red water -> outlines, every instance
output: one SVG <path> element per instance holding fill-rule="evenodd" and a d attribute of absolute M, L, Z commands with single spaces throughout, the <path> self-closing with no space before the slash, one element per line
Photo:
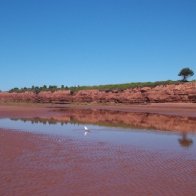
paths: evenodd
<path fill-rule="evenodd" d="M 138 149 L 130 146 L 116 145 L 100 142 L 90 142 L 78 140 L 74 140 L 67 138 L 42 135 L 35 135 L 30 133 L 20 132 L 14 132 L 7 130 L 0 129 L 0 195 L 14 195 L 18 196 L 27 195 L 82 195 L 86 196 L 99 195 L 153 195 L 157 196 L 161 195 L 168 196 L 176 195 L 181 196 L 185 195 L 190 196 L 196 194 L 196 160 L 183 156 L 178 153 L 153 152 L 145 150 Z"/>

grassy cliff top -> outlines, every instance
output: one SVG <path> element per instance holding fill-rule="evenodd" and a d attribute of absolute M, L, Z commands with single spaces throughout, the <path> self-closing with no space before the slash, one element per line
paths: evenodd
<path fill-rule="evenodd" d="M 8 91 L 11 93 L 12 92 L 17 92 L 19 93 L 27 91 L 39 92 L 44 91 L 51 91 L 53 92 L 59 90 L 69 90 L 73 91 L 86 90 L 123 90 L 131 88 L 142 87 L 154 87 L 159 85 L 176 84 L 183 83 L 180 81 L 176 81 L 168 80 L 166 81 L 147 82 L 138 82 L 119 84 L 109 84 L 103 85 L 85 86 L 72 86 L 68 87 L 68 86 L 61 85 L 61 87 L 55 86 L 51 86 L 53 85 L 48 86 L 44 85 L 40 87 L 36 86 L 32 86 L 31 88 L 23 87 L 25 88 L 14 88 Z"/>

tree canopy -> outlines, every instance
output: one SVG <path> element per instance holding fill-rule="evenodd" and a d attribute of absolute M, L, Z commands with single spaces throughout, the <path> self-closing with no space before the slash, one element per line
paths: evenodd
<path fill-rule="evenodd" d="M 182 69 L 181 70 L 178 75 L 179 76 L 183 77 L 182 78 L 182 81 L 186 82 L 188 77 L 190 77 L 194 75 L 193 69 L 192 71 L 191 69 L 187 67 Z"/>

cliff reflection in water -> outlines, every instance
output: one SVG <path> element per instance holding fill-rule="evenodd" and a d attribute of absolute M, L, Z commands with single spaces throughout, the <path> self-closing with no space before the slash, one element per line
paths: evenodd
<path fill-rule="evenodd" d="M 196 118 L 192 117 L 186 117 L 166 115 L 155 114 L 143 113 L 135 113 L 115 111 L 103 110 L 76 109 L 72 109 L 68 108 L 69 109 L 57 109 L 53 111 L 52 116 L 43 117 L 29 118 L 23 118 L 19 119 L 24 121 L 30 121 L 33 123 L 54 124 L 58 123 L 65 124 L 69 123 L 102 125 L 105 126 L 130 128 L 141 129 L 149 129 L 165 131 L 175 131 L 180 132 L 184 134 L 188 132 L 196 133 Z M 19 120 L 17 117 L 11 120 Z"/>

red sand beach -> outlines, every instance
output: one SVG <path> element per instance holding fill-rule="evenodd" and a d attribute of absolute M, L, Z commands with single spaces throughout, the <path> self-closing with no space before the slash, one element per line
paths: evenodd
<path fill-rule="evenodd" d="M 130 148 L 126 148 L 122 146 L 115 146 L 103 143 L 86 143 L 65 138 L 60 143 L 57 137 L 51 137 L 44 135 L 34 135 L 30 133 L 14 132 L 6 130 L 0 129 L 0 161 L 1 165 L 0 182 L 0 195 L 93 195 L 179 195 L 195 195 L 196 189 L 196 160 L 190 160 L 185 157 L 181 157 L 177 154 L 168 155 L 165 153 L 156 153 Z"/>
<path fill-rule="evenodd" d="M 0 127 L 0 195 L 14 195 L 18 196 L 25 195 L 113 195 L 157 195 L 176 195 L 180 196 L 189 195 L 195 195 L 196 191 L 196 159 L 189 156 L 188 152 L 183 155 L 177 152 L 170 153 L 166 152 L 152 151 L 148 149 L 139 149 L 133 146 L 117 145 L 105 142 L 100 142 L 84 141 L 66 137 L 35 134 L 27 132 L 14 131 Z M 195 104 L 173 105 L 133 106 L 117 106 L 94 106 L 94 109 L 103 109 L 124 111 L 125 110 L 140 112 L 144 110 L 150 113 L 168 113 L 174 115 L 191 116 L 195 116 Z M 32 117 L 37 116 L 46 117 L 55 113 L 54 106 L 49 105 L 45 106 L 31 105 L 30 107 L 25 105 L 19 106 L 12 106 L 0 105 L 0 118 L 11 117 Z M 78 106 L 78 107 L 87 109 L 92 106 Z"/>

